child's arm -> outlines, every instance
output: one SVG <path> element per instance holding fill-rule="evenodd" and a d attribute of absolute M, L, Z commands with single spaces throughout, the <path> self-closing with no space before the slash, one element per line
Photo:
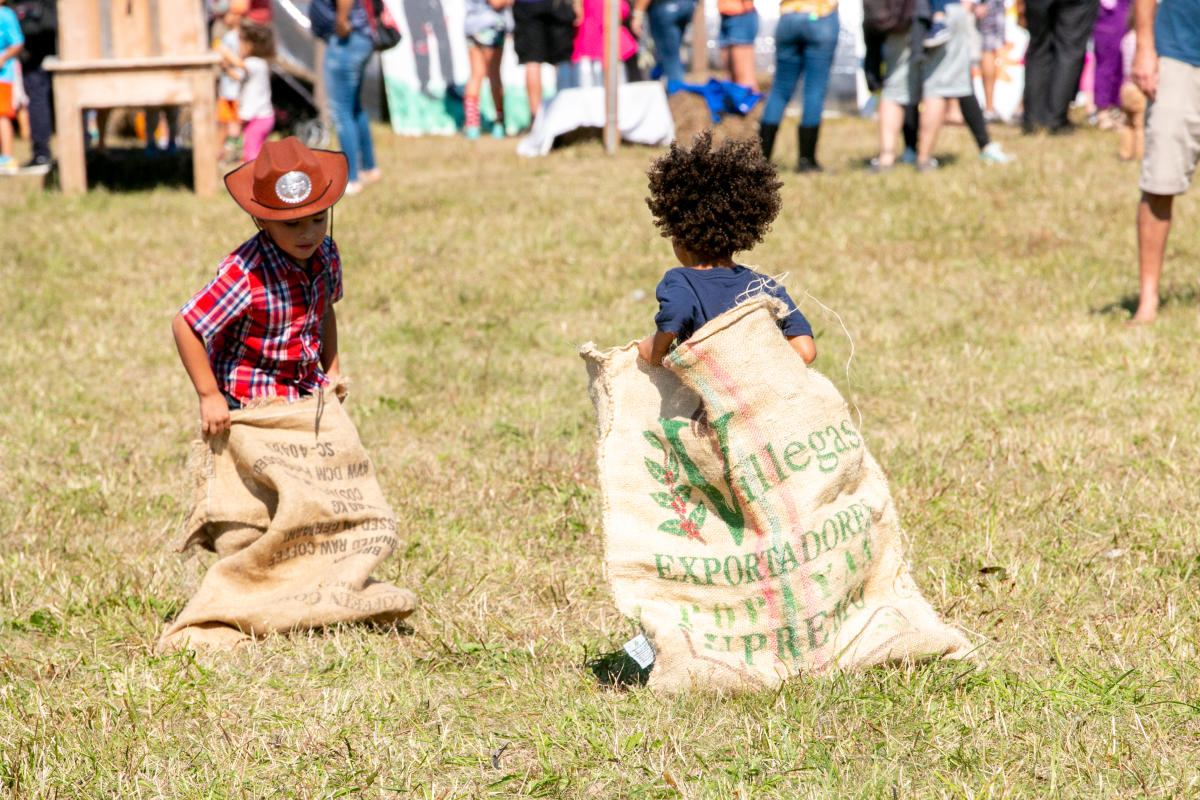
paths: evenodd
<path fill-rule="evenodd" d="M 215 48 L 222 58 L 222 62 L 223 66 L 232 66 L 239 69 L 244 66 L 242 60 L 238 54 L 227 46 L 222 42 L 218 41 Z"/>
<path fill-rule="evenodd" d="M 630 24 L 630 28 L 635 37 L 640 38 L 642 34 L 646 14 L 651 0 L 634 0 L 631 15 Z"/>
<path fill-rule="evenodd" d="M 661 366 L 663 360 L 676 336 L 674 333 L 664 332 L 659 331 L 640 341 L 638 345 L 638 352 L 641 358 L 654 366 Z"/>
<path fill-rule="evenodd" d="M 786 337 L 790 346 L 803 359 L 806 364 L 810 364 L 815 360 L 816 354 L 815 342 L 812 336 L 804 335 Z"/>
<path fill-rule="evenodd" d="M 335 308 L 331 305 L 326 313 L 322 334 L 321 361 L 322 369 L 332 384 L 336 384 L 340 372 L 339 365 L 338 338 Z"/>
<path fill-rule="evenodd" d="M 190 326 L 181 314 L 177 314 L 172 322 L 172 331 L 181 360 L 193 384 L 199 398 L 202 430 L 205 435 L 215 436 L 230 430 L 230 415 L 227 403 L 220 390 L 210 364 L 203 340 Z"/>
<path fill-rule="evenodd" d="M 336 14 L 335 27 L 335 32 L 338 38 L 343 38 L 348 37 L 352 31 L 350 20 L 350 13 L 353 6 L 354 0 L 335 0 L 335 10 Z"/>
<path fill-rule="evenodd" d="M 0 66 L 2 66 L 11 58 L 15 58 L 23 50 L 23 43 L 18 43 L 2 50 L 0 50 Z"/>

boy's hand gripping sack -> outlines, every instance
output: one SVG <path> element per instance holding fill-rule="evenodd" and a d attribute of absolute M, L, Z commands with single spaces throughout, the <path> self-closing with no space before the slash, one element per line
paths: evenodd
<path fill-rule="evenodd" d="M 200 546 L 217 552 L 218 560 L 209 568 L 194 596 L 163 633 L 160 650 L 184 645 L 226 648 L 265 634 L 350 622 L 390 623 L 402 620 L 415 610 L 417 602 L 413 592 L 370 578 L 372 572 L 398 545 L 397 525 L 354 426 L 332 391 L 295 402 L 280 402 L 231 412 L 232 426 L 227 435 L 194 443 L 192 463 L 192 510 L 185 524 L 185 548 Z"/>
<path fill-rule="evenodd" d="M 745 303 L 709 322 L 656 368 L 638 359 L 635 345 L 601 352 L 589 343 L 581 349 L 590 373 L 590 393 L 597 411 L 606 572 L 619 610 L 640 621 L 658 653 L 650 677 L 651 686 L 670 690 L 703 687 L 738 690 L 770 687 L 793 675 L 942 656 L 961 657 L 970 650 L 964 636 L 942 622 L 920 593 L 904 561 L 902 534 L 886 480 L 849 416 L 848 406 L 830 381 L 804 364 L 780 334 L 774 318 L 784 307 L 766 297 Z"/>

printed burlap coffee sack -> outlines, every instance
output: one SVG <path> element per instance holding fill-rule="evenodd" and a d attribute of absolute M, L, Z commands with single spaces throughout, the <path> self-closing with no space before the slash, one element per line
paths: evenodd
<path fill-rule="evenodd" d="M 771 687 L 792 675 L 942 656 L 961 657 L 970 650 L 962 634 L 943 623 L 917 589 L 904 560 L 902 534 L 887 484 L 833 383 L 805 365 L 780 334 L 774 317 L 785 310 L 780 302 L 766 297 L 747 302 L 709 322 L 656 369 L 638 358 L 635 344 L 602 352 L 589 343 L 580 352 L 588 364 L 591 396 L 597 411 L 606 572 L 619 610 L 641 622 L 658 653 L 650 675 L 650 686 L 670 690 L 701 688 L 740 690 Z"/>
<path fill-rule="evenodd" d="M 292 403 L 281 402 L 231 412 L 231 431 L 222 437 L 192 443 L 192 510 L 185 524 L 185 550 L 196 545 L 217 552 L 218 560 L 209 568 L 193 598 L 161 635 L 160 650 L 187 645 L 225 649 L 261 635 L 347 622 L 395 622 L 411 615 L 417 604 L 413 592 L 371 579 L 371 572 L 398 547 L 397 525 L 353 424 L 332 392 L 326 392 Z"/>

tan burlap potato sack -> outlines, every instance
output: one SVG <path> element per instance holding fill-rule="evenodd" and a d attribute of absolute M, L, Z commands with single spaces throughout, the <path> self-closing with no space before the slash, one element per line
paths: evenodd
<path fill-rule="evenodd" d="M 779 332 L 774 316 L 785 310 L 779 301 L 764 297 L 746 302 L 707 323 L 656 368 L 638 358 L 635 344 L 602 352 L 590 343 L 581 349 L 590 374 L 589 390 L 597 412 L 606 572 L 619 610 L 640 622 L 658 653 L 649 678 L 652 688 L 742 690 L 772 687 L 791 676 L 935 657 L 963 657 L 970 649 L 962 634 L 943 623 L 920 593 L 903 558 L 903 537 L 886 480 L 869 453 L 842 397 L 830 381 L 803 363 Z"/>
<path fill-rule="evenodd" d="M 404 619 L 414 611 L 418 602 L 411 591 L 371 579 L 371 573 L 398 545 L 397 524 L 354 426 L 333 392 L 325 392 L 293 403 L 280 402 L 231 412 L 231 430 L 221 437 L 192 443 L 192 508 L 185 525 L 184 549 L 198 546 L 217 552 L 218 559 L 207 571 L 195 595 L 164 631 L 158 646 L 163 650 L 183 646 L 229 649 L 263 635 L 349 622 L 391 623 Z"/>

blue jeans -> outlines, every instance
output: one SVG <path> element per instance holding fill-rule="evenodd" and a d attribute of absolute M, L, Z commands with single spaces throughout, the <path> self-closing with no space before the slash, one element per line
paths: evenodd
<path fill-rule="evenodd" d="M 776 59 L 776 71 L 774 81 L 763 114 L 762 123 L 778 125 L 782 118 L 785 107 L 794 92 L 801 75 L 805 77 L 801 127 L 816 127 L 820 125 L 824 101 L 840 31 L 837 9 L 831 13 L 815 19 L 804 13 L 789 13 L 781 15 L 775 31 Z"/>
<path fill-rule="evenodd" d="M 368 119 L 361 102 L 361 94 L 366 65 L 373 51 L 371 38 L 356 31 L 344 38 L 329 37 L 324 64 L 325 79 L 330 109 L 341 149 L 348 159 L 348 181 L 358 181 L 358 169 L 370 170 L 376 167 Z"/>
<path fill-rule="evenodd" d="M 662 69 L 664 77 L 668 80 L 682 81 L 684 77 L 684 70 L 680 54 L 683 33 L 693 17 L 695 6 L 695 0 L 659 0 L 650 4 L 647 13 L 647 19 L 651 36 L 653 40 L 659 65 Z"/>

